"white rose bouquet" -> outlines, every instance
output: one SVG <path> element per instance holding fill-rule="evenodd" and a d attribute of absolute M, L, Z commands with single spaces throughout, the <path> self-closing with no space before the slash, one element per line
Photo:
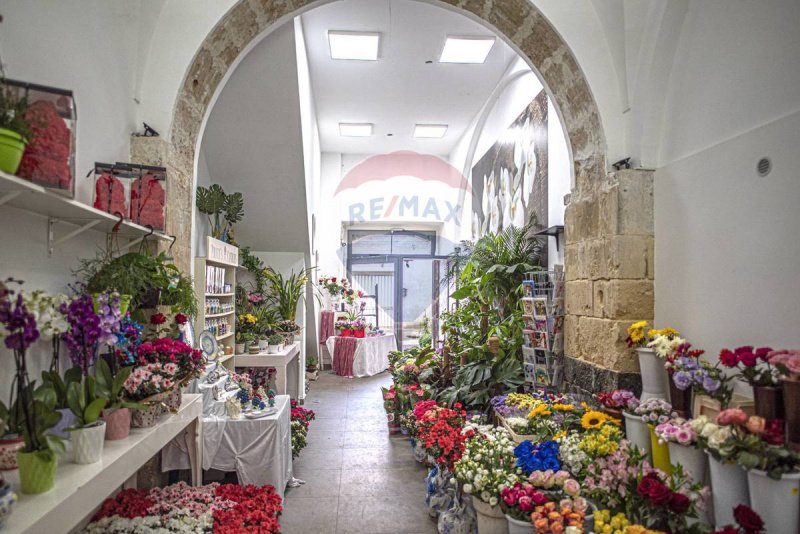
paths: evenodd
<path fill-rule="evenodd" d="M 457 480 L 463 484 L 464 492 L 470 494 L 491 506 L 498 505 L 500 492 L 503 487 L 511 487 L 518 481 L 521 472 L 516 466 L 516 458 L 514 454 L 515 443 L 511 440 L 508 431 L 503 428 L 493 428 L 483 433 L 478 433 L 467 441 L 464 453 L 454 466 L 454 473 Z"/>

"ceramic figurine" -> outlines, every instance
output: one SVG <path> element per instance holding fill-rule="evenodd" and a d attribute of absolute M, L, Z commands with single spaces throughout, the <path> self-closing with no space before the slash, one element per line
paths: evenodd
<path fill-rule="evenodd" d="M 226 413 L 227 416 L 232 419 L 237 419 L 241 417 L 242 408 L 240 403 L 238 399 L 234 396 L 235 397 L 230 397 L 225 401 Z"/>

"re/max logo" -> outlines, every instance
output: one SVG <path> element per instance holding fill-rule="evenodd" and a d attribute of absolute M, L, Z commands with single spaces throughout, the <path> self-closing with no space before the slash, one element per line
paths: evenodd
<path fill-rule="evenodd" d="M 385 197 L 376 197 L 364 202 L 349 204 L 349 222 L 359 222 L 370 221 L 395 217 L 413 217 L 430 219 L 443 222 L 454 221 L 455 225 L 460 225 L 460 205 L 430 197 L 424 202 L 418 195 L 404 196 L 393 195 L 389 200 Z"/>

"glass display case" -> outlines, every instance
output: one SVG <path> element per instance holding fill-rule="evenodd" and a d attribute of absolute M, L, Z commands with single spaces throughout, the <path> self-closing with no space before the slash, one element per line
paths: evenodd
<path fill-rule="evenodd" d="M 130 185 L 131 173 L 112 164 L 96 162 L 94 169 L 94 184 L 93 207 L 111 214 L 118 214 L 127 219 L 129 215 L 128 204 Z"/>
<path fill-rule="evenodd" d="M 166 231 L 165 221 L 166 199 L 166 168 L 160 167 L 130 164 L 135 175 L 130 186 L 130 221 L 144 226 L 151 225 L 155 230 Z"/>
<path fill-rule="evenodd" d="M 23 154 L 22 160 L 17 171 L 18 176 L 74 199 L 75 173 L 75 145 L 77 118 L 76 106 L 72 91 L 8 79 L 4 79 L 4 85 L 17 91 L 17 97 L 26 97 L 28 106 L 25 117 L 30 124 L 32 134 Z"/>

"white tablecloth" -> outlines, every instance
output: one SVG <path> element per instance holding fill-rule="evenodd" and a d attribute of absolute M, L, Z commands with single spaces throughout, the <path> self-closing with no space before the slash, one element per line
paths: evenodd
<path fill-rule="evenodd" d="M 216 416 L 204 417 L 202 428 L 204 443 L 202 469 L 217 469 L 223 471 L 236 471 L 240 484 L 273 485 L 282 497 L 286 486 L 292 475 L 291 431 L 290 422 L 290 404 L 288 395 L 278 395 L 275 399 L 276 414 L 265 418 L 251 420 L 245 418 L 234 420 Z M 181 446 L 173 441 L 162 452 L 162 471 L 188 468 L 188 455 Z"/>
<path fill-rule="evenodd" d="M 389 364 L 388 353 L 394 350 L 398 350 L 394 334 L 385 334 L 376 336 L 369 336 L 356 339 L 357 345 L 353 365 L 353 376 L 359 377 L 372 376 L 380 373 L 386 370 Z M 326 340 L 326 345 L 332 358 L 336 358 L 334 352 L 335 336 L 331 336 Z"/>

